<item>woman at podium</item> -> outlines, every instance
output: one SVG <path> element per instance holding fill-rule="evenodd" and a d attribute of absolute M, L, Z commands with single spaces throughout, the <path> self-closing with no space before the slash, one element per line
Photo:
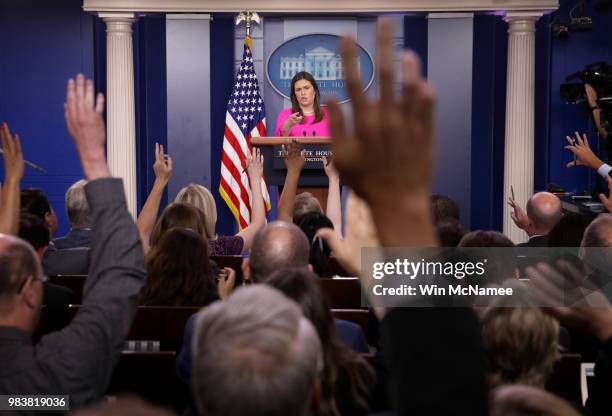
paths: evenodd
<path fill-rule="evenodd" d="M 318 86 L 314 78 L 310 73 L 302 71 L 297 73 L 293 78 L 291 82 L 291 99 L 292 107 L 284 109 L 278 114 L 275 136 L 330 136 L 327 109 L 321 108 L 320 103 L 320 94 Z"/>

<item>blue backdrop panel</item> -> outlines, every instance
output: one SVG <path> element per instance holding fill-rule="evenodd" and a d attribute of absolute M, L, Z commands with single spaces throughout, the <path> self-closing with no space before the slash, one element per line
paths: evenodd
<path fill-rule="evenodd" d="M 221 235 L 230 235 L 235 233 L 235 221 L 226 203 L 219 195 L 218 188 L 220 181 L 220 173 L 221 155 L 225 122 L 225 116 L 228 99 L 233 85 L 234 63 L 234 26 L 232 14 L 213 14 L 210 27 L 211 55 L 210 74 L 211 120 L 211 191 L 215 197 L 218 211 L 217 228 L 217 233 Z"/>
<path fill-rule="evenodd" d="M 433 183 L 433 192 L 450 197 L 456 201 L 461 211 L 461 222 L 466 228 L 470 228 L 471 157 L 472 92 L 473 42 L 473 16 L 469 14 L 461 14 L 450 17 L 434 18 L 430 15 L 428 22 L 428 78 L 436 90 L 438 97 L 436 107 L 437 154 L 436 167 Z"/>
<path fill-rule="evenodd" d="M 135 24 L 134 30 L 136 111 L 138 206 L 142 207 L 155 181 L 155 175 L 152 167 L 155 160 L 155 142 L 162 144 L 167 152 L 166 49 L 166 24 L 165 15 L 142 16 Z M 161 202 L 161 208 L 167 205 L 167 189 Z"/>
<path fill-rule="evenodd" d="M 474 19 L 472 105 L 471 190 L 471 229 L 502 229 L 504 149 L 505 133 L 506 68 L 507 56 L 507 25 L 500 16 L 488 14 L 477 14 Z"/>
<path fill-rule="evenodd" d="M 59 218 L 58 236 L 67 232 L 68 226 L 64 209 L 64 193 L 71 184 L 83 176 L 79 161 L 65 125 L 63 110 L 67 79 L 82 71 L 90 79 L 93 75 L 93 17 L 81 10 L 82 2 L 78 0 L 63 0 L 48 2 L 23 0 L 18 2 L 1 2 L 0 10 L 0 121 L 7 121 L 14 131 L 20 133 L 25 158 L 42 166 L 47 170 L 46 174 L 27 168 L 22 186 L 42 188 L 48 196 Z"/>

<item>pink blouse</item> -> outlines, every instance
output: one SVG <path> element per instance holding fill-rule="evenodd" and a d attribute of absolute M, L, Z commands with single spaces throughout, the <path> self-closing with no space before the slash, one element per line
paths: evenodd
<path fill-rule="evenodd" d="M 307 136 L 329 137 L 330 133 L 328 121 L 328 115 L 327 108 L 322 108 L 323 116 L 321 121 L 317 123 L 313 123 L 314 115 L 310 115 L 304 116 L 304 122 L 293 126 L 289 132 L 289 136 L 296 136 L 300 137 Z M 291 107 L 283 110 L 278 115 L 275 133 L 276 136 L 283 136 L 282 131 L 282 127 L 284 123 L 293 113 Z"/>

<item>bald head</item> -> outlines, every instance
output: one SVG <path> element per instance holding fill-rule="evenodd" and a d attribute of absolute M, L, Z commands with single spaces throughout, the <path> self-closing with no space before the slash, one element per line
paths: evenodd
<path fill-rule="evenodd" d="M 26 241 L 16 237 L 3 234 L 0 234 L 0 313 L 9 312 L 4 310 L 3 306 L 9 306 L 12 302 L 12 298 L 18 294 L 20 288 L 25 280 L 30 276 L 38 276 L 42 274 L 41 267 L 34 250 Z"/>
<path fill-rule="evenodd" d="M 268 277 L 273 272 L 282 268 L 292 268 L 307 267 L 309 260 L 309 243 L 304 233 L 296 225 L 281 221 L 276 221 L 267 225 L 258 231 L 253 240 L 250 255 L 250 264 L 251 278 L 257 283 Z"/>
<path fill-rule="evenodd" d="M 561 206 L 561 202 L 558 197 L 548 192 L 538 192 L 531 197 L 527 203 L 527 215 L 531 221 L 533 230 L 532 229 L 532 234 L 539 234 L 543 235 L 548 234 L 560 219 L 562 215 Z"/>

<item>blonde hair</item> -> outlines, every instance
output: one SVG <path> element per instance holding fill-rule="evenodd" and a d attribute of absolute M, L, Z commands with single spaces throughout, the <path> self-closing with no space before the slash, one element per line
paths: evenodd
<path fill-rule="evenodd" d="M 502 307 L 496 306 L 484 310 L 481 317 L 483 338 L 489 357 L 489 368 L 491 380 L 494 385 L 519 383 L 539 387 L 543 387 L 552 372 L 557 353 L 559 325 L 556 320 L 535 307 Z"/>
<path fill-rule="evenodd" d="M 190 184 L 182 188 L 175 197 L 175 202 L 189 203 L 199 209 L 204 214 L 205 220 L 204 224 L 206 237 L 209 241 L 216 238 L 215 228 L 217 219 L 216 203 L 212 194 L 205 186 L 193 183 Z"/>
<path fill-rule="evenodd" d="M 303 216 L 309 213 L 315 212 L 323 214 L 323 211 L 319 202 L 310 192 L 303 192 L 295 196 L 293 211 L 293 221 L 296 225 L 300 221 Z"/>

